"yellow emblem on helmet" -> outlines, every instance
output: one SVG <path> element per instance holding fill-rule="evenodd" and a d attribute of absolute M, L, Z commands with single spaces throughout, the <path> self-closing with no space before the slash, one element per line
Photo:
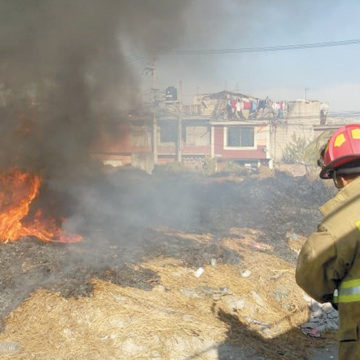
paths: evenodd
<path fill-rule="evenodd" d="M 352 138 L 355 139 L 360 139 L 360 129 L 353 129 L 351 133 L 352 133 Z"/>
<path fill-rule="evenodd" d="M 346 141 L 345 137 L 343 133 L 342 133 L 338 135 L 335 140 L 334 145 L 336 147 L 341 147 Z"/>

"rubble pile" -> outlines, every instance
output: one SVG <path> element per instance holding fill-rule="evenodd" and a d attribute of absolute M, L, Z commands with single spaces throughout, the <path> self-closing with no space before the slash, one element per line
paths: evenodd
<path fill-rule="evenodd" d="M 333 307 L 330 303 L 321 304 L 316 301 L 305 295 L 304 298 L 308 304 L 310 311 L 310 318 L 308 322 L 301 324 L 300 328 L 304 334 L 316 337 L 320 337 L 324 333 L 330 331 L 337 330 L 339 326 L 338 319 L 338 313 Z"/>

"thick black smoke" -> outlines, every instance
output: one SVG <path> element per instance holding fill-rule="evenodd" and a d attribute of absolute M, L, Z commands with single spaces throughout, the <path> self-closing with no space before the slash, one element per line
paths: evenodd
<path fill-rule="evenodd" d="M 144 54 L 155 56 L 158 51 L 164 52 L 177 44 L 178 35 L 181 31 L 183 10 L 190 1 L 141 0 L 0 0 L 0 7 L 0 167 L 18 166 L 42 172 L 45 176 L 53 178 L 85 170 L 89 163 L 89 149 L 98 133 L 99 123 L 110 117 L 120 118 L 116 111 L 130 109 L 138 99 L 136 78 L 129 67 L 128 54 L 124 53 L 124 44 Z"/>

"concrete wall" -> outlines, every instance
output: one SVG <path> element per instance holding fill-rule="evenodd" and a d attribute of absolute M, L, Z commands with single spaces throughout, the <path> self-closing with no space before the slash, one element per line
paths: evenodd
<path fill-rule="evenodd" d="M 312 141 L 315 137 L 314 126 L 311 124 L 304 124 L 295 123 L 291 124 L 276 125 L 278 126 L 272 128 L 270 134 L 270 143 L 271 141 L 270 154 L 271 158 L 276 162 L 281 162 L 283 158 L 283 153 L 288 144 L 292 143 L 294 136 L 305 138 L 308 142 Z"/>
<path fill-rule="evenodd" d="M 315 139 L 315 134 L 314 127 L 320 125 L 320 112 L 324 105 L 324 104 L 318 101 L 314 101 L 296 100 L 298 101 L 288 102 L 287 117 L 281 122 L 274 123 L 270 132 L 270 140 L 271 144 L 270 151 L 270 155 L 273 160 L 278 163 L 282 161 L 284 149 L 290 144 L 293 143 L 294 136 L 304 138 L 309 142 Z"/>
<path fill-rule="evenodd" d="M 287 107 L 287 114 L 286 118 L 288 123 L 294 123 L 315 124 L 320 124 L 320 114 L 322 103 L 318 101 L 312 101 L 298 100 L 296 101 L 288 102 Z"/>

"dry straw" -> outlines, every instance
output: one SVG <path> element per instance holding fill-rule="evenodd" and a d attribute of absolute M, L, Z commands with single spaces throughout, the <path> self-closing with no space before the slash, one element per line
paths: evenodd
<path fill-rule="evenodd" d="M 151 359 L 155 360 L 194 359 L 218 359 L 218 351 L 225 342 L 238 346 L 243 346 L 245 351 L 251 347 L 263 352 L 267 359 L 277 359 L 279 348 L 286 352 L 282 359 L 301 359 L 304 355 L 303 346 L 310 343 L 294 328 L 308 319 L 308 312 L 302 291 L 294 283 L 294 266 L 272 254 L 255 249 L 257 233 L 242 228 L 246 240 L 231 236 L 222 240 L 223 244 L 239 253 L 243 257 L 239 265 L 204 265 L 204 272 L 198 279 L 194 275 L 195 269 L 184 266 L 180 260 L 171 258 L 155 258 L 141 265 L 157 272 L 162 281 L 151 291 L 125 287 L 94 279 L 94 294 L 90 297 L 64 299 L 57 293 L 39 289 L 7 318 L 5 331 L 0 336 L 0 342 L 8 341 L 17 342 L 22 346 L 17 353 L 2 355 L 1 359 L 71 360 L 86 359 Z M 243 270 L 250 270 L 250 277 L 241 277 Z M 244 305 L 237 308 L 233 306 L 235 300 Z"/>

